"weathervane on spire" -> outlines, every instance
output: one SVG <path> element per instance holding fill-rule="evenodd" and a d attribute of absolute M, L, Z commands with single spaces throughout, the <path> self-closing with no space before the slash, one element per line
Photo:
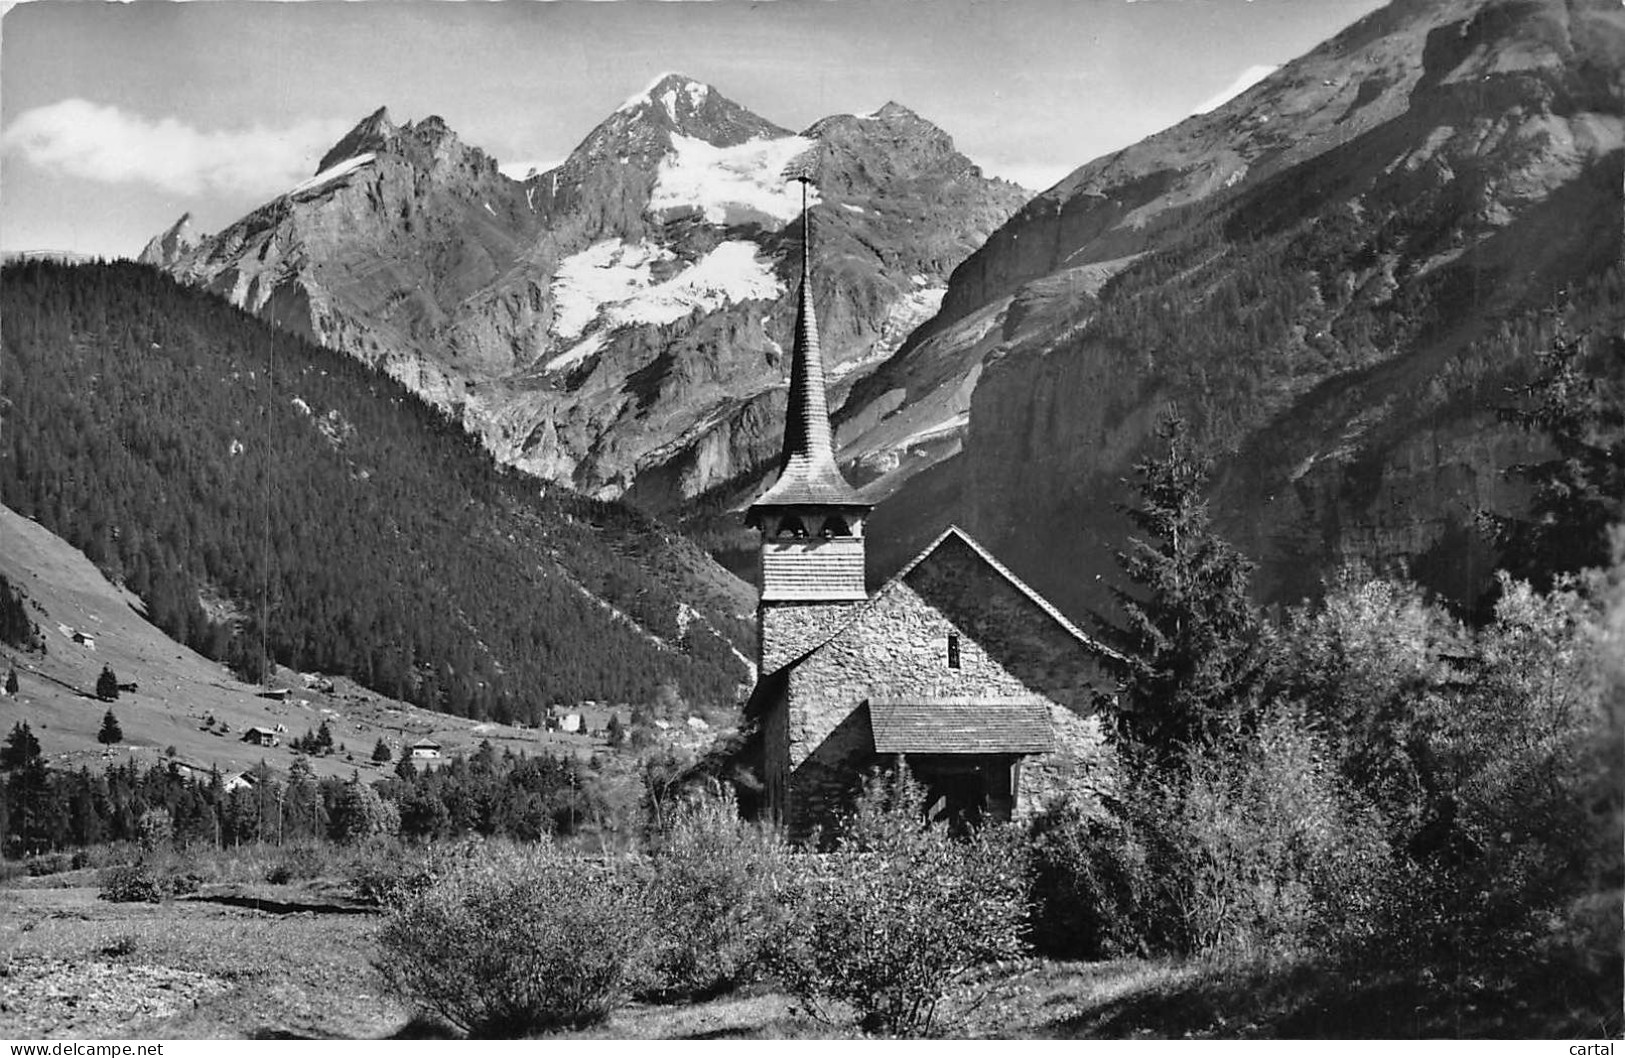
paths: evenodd
<path fill-rule="evenodd" d="M 816 175 L 820 158 L 816 146 L 803 152 L 792 159 L 782 171 L 781 175 L 784 180 L 800 183 L 801 187 L 801 215 L 803 226 L 803 283 L 808 278 L 810 261 L 811 221 L 809 210 L 808 187 L 816 183 Z"/>

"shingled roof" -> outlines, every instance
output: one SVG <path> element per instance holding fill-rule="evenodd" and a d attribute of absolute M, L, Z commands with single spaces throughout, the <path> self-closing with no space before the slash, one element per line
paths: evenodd
<path fill-rule="evenodd" d="M 752 511 L 761 506 L 807 505 L 869 508 L 842 475 L 835 459 L 827 402 L 824 373 L 811 287 L 810 216 L 806 210 L 804 181 L 802 278 L 798 298 L 798 312 L 792 359 L 790 388 L 778 481 L 752 505 Z"/>
<path fill-rule="evenodd" d="M 1022 754 L 1047 752 L 1052 748 L 1054 739 L 1048 708 L 1040 698 L 979 698 L 872 700 L 869 705 L 875 752 L 885 754 Z"/>

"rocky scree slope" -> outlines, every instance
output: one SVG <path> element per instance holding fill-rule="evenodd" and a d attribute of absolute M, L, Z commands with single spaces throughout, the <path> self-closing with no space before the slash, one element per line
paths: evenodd
<path fill-rule="evenodd" d="M 955 271 L 941 312 L 846 403 L 848 430 L 880 391 L 927 385 L 950 364 L 989 364 L 973 394 L 965 455 L 908 482 L 877 516 L 902 530 L 958 517 L 1028 579 L 1077 615 L 1107 603 L 1100 584 L 1128 527 L 1113 508 L 1160 415 L 1176 404 L 1218 463 L 1213 500 L 1222 528 L 1262 565 L 1258 585 L 1265 599 L 1290 601 L 1315 591 L 1323 575 L 1344 562 L 1409 571 L 1448 596 L 1466 602 L 1482 592 L 1495 559 L 1472 527 L 1478 510 L 1517 510 L 1525 495 L 1503 472 L 1539 444 L 1497 417 L 1560 317 L 1572 329 L 1619 335 L 1625 11 L 1599 0 L 1401 0 L 1365 18 L 1224 106 L 1084 166 L 1028 204 Z M 1598 347 L 1597 370 L 1625 372 L 1616 343 Z"/>
<path fill-rule="evenodd" d="M 702 492 L 760 478 L 777 453 L 800 252 L 799 191 L 783 177 L 789 165 L 818 176 L 813 201 L 816 295 L 825 352 L 841 399 L 846 387 L 881 362 L 938 306 L 948 272 L 1026 199 L 1017 186 L 984 177 L 939 128 L 896 103 L 864 116 L 836 115 L 793 135 L 689 77 L 668 74 L 631 99 L 590 133 L 562 165 L 515 182 L 435 118 L 397 127 L 382 109 L 364 121 L 323 158 L 318 174 L 214 236 L 199 237 L 184 222 L 150 243 L 142 258 L 289 329 L 375 365 L 457 417 L 502 461 L 600 497 L 626 496 L 654 511 L 674 511 Z"/>

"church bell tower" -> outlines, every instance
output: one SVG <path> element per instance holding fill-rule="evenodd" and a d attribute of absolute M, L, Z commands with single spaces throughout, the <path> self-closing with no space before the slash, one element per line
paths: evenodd
<path fill-rule="evenodd" d="M 862 502 L 839 470 L 834 453 L 811 283 L 811 219 L 806 200 L 807 178 L 799 177 L 802 184 L 802 270 L 783 446 L 777 480 L 749 509 L 746 522 L 760 533 L 759 671 L 767 676 L 833 635 L 855 607 L 866 601 L 864 522 L 873 505 Z"/>

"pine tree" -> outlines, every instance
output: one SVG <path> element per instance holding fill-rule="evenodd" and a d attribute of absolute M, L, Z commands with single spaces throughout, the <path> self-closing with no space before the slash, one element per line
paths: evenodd
<path fill-rule="evenodd" d="M 377 742 L 370 758 L 377 763 L 388 763 L 392 758 L 392 753 L 388 745 L 381 736 Z"/>
<path fill-rule="evenodd" d="M 15 723 L 7 738 L 4 747 L 0 747 L 0 769 L 15 769 L 41 759 L 41 747 L 26 721 Z"/>
<path fill-rule="evenodd" d="M 1559 334 L 1553 339 L 1550 350 L 1535 353 L 1542 366 L 1538 377 L 1521 391 L 1522 405 L 1501 411 L 1502 417 L 1532 432 L 1544 433 L 1556 452 L 1551 459 L 1510 467 L 1508 473 L 1534 485 L 1527 519 L 1487 515 L 1508 572 L 1544 591 L 1557 576 L 1609 564 L 1609 527 L 1625 518 L 1625 381 L 1625 340 L 1614 335 L 1596 343 L 1588 356 L 1585 339 Z"/>
<path fill-rule="evenodd" d="M 110 746 L 123 740 L 123 733 L 113 711 L 109 708 L 105 714 L 97 738 L 102 744 Z"/>
<path fill-rule="evenodd" d="M 1252 564 L 1213 530 L 1203 492 L 1212 464 L 1195 455 L 1183 421 L 1174 414 L 1159 424 L 1158 435 L 1167 448 L 1164 455 L 1142 459 L 1136 466 L 1139 506 L 1121 508 L 1139 532 L 1115 558 L 1132 586 L 1111 590 L 1122 616 L 1121 623 L 1095 618 L 1103 639 L 1122 656 L 1107 663 L 1121 683 L 1120 733 L 1129 748 L 1164 763 L 1212 745 L 1245 722 L 1253 687 L 1260 675 L 1262 626 L 1246 594 Z"/>
<path fill-rule="evenodd" d="M 8 695 L 15 695 L 19 693 L 19 680 L 14 667 L 9 670 L 5 683 L 5 690 Z"/>
<path fill-rule="evenodd" d="M 99 699 L 106 701 L 113 701 L 118 699 L 119 695 L 118 679 L 109 666 L 104 665 L 103 669 L 98 677 L 96 685 L 96 694 Z"/>
<path fill-rule="evenodd" d="M 317 752 L 324 754 L 332 754 L 334 747 L 334 740 L 330 729 L 325 719 L 320 724 L 315 736 L 315 745 Z"/>
<path fill-rule="evenodd" d="M 617 712 L 611 714 L 607 727 L 608 745 L 612 748 L 619 748 L 626 740 L 626 735 L 624 727 Z"/>

